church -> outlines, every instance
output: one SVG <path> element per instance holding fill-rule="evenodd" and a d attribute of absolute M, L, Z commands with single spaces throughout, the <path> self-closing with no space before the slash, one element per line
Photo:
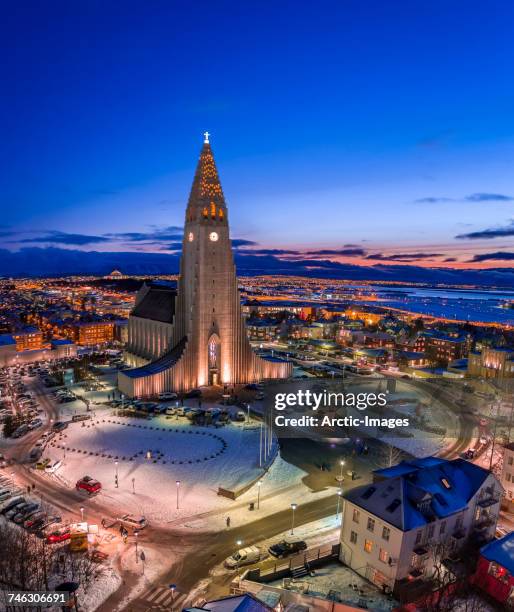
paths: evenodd
<path fill-rule="evenodd" d="M 241 312 L 240 299 L 229 233 L 228 212 L 211 147 L 206 132 L 187 207 L 177 291 L 164 284 L 143 285 L 136 298 L 136 302 L 129 318 L 126 357 L 127 363 L 136 367 L 118 373 L 118 387 L 127 397 L 149 397 L 165 391 L 183 392 L 207 385 L 227 385 L 253 382 L 265 379 L 288 378 L 292 373 L 292 363 L 276 358 L 263 358 L 255 354 L 247 337 L 245 323 Z"/>

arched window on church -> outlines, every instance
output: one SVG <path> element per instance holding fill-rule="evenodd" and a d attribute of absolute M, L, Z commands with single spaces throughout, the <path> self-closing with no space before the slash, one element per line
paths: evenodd
<path fill-rule="evenodd" d="M 224 213 L 222 209 L 220 207 L 218 210 L 218 214 L 219 220 L 223 220 L 224 216 Z"/>
<path fill-rule="evenodd" d="M 208 209 L 209 208 L 205 207 L 203 209 L 203 218 L 207 219 L 208 217 Z"/>
<path fill-rule="evenodd" d="M 211 218 L 214 219 L 216 218 L 216 207 L 214 203 L 215 202 L 211 202 L 210 208 L 211 210 Z"/>
<path fill-rule="evenodd" d="M 208 349 L 208 353 L 209 369 L 218 368 L 218 350 L 219 344 L 216 337 L 212 337 L 209 342 Z"/>

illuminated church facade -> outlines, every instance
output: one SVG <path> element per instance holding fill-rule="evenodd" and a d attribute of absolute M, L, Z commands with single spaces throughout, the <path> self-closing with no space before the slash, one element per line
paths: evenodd
<path fill-rule="evenodd" d="M 254 353 L 247 337 L 245 325 L 241 312 L 239 292 L 229 233 L 227 208 L 210 144 L 206 133 L 187 206 L 178 286 L 176 292 L 165 285 L 143 285 L 136 298 L 136 302 L 129 318 L 126 361 L 135 368 L 119 372 L 118 383 L 120 391 L 130 397 L 149 397 L 165 391 L 185 391 L 207 385 L 247 383 L 265 379 L 286 378 L 292 375 L 292 363 L 276 358 L 261 358 Z"/>

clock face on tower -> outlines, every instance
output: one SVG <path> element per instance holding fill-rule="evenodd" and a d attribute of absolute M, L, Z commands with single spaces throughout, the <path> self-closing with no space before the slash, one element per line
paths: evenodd
<path fill-rule="evenodd" d="M 188 237 L 189 242 L 192 242 L 194 240 L 194 236 L 193 232 L 189 232 Z"/>
<path fill-rule="evenodd" d="M 215 232 L 211 232 L 209 235 L 210 240 L 214 242 L 216 242 L 218 239 L 218 234 Z"/>

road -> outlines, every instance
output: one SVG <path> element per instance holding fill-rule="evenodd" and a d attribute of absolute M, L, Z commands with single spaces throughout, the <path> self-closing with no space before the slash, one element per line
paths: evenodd
<path fill-rule="evenodd" d="M 174 560 L 171 566 L 163 569 L 163 573 L 155 583 L 155 589 L 166 589 L 169 584 L 177 584 L 177 604 L 186 601 L 181 594 L 190 593 L 201 580 L 207 578 L 211 569 L 235 551 L 237 539 L 243 541 L 245 545 L 255 544 L 287 531 L 291 525 L 291 512 L 289 508 L 270 516 L 215 533 L 184 533 L 175 526 L 150 528 L 140 533 L 140 545 L 154 546 L 170 550 L 170 555 Z M 10 456 L 17 462 L 11 468 L 19 485 L 35 485 L 35 494 L 43 500 L 47 501 L 67 515 L 79 519 L 81 506 L 85 508 L 85 515 L 89 522 L 100 524 L 103 517 L 110 515 L 110 508 L 103 503 L 101 495 L 93 499 L 86 498 L 74 489 L 67 489 L 57 482 L 32 469 L 24 462 L 35 441 L 45 430 L 39 429 L 10 448 Z M 295 525 L 299 526 L 335 514 L 334 496 L 330 496 L 299 505 L 295 513 Z M 468 446 L 473 434 L 474 423 L 463 415 L 459 415 L 462 435 L 453 447 L 447 451 L 447 456 L 454 456 Z M 110 612 L 127 597 L 129 588 L 134 584 L 133 575 L 125 575 L 125 584 L 108 598 L 97 612 Z M 32 386 L 39 402 L 51 419 L 58 419 L 58 410 L 47 389 L 34 380 Z M 211 579 L 206 595 L 213 598 L 227 593 L 227 587 L 235 574 L 226 573 Z M 151 609 L 151 603 L 143 596 L 138 596 L 123 608 L 127 612 L 142 612 Z M 455 406 L 455 396 L 441 388 L 438 399 L 454 410 Z M 427 390 L 427 382 L 402 381 Z M 428 387 L 433 393 L 433 384 Z M 363 484 L 361 479 L 355 485 Z M 255 519 L 257 512 L 250 517 Z"/>

